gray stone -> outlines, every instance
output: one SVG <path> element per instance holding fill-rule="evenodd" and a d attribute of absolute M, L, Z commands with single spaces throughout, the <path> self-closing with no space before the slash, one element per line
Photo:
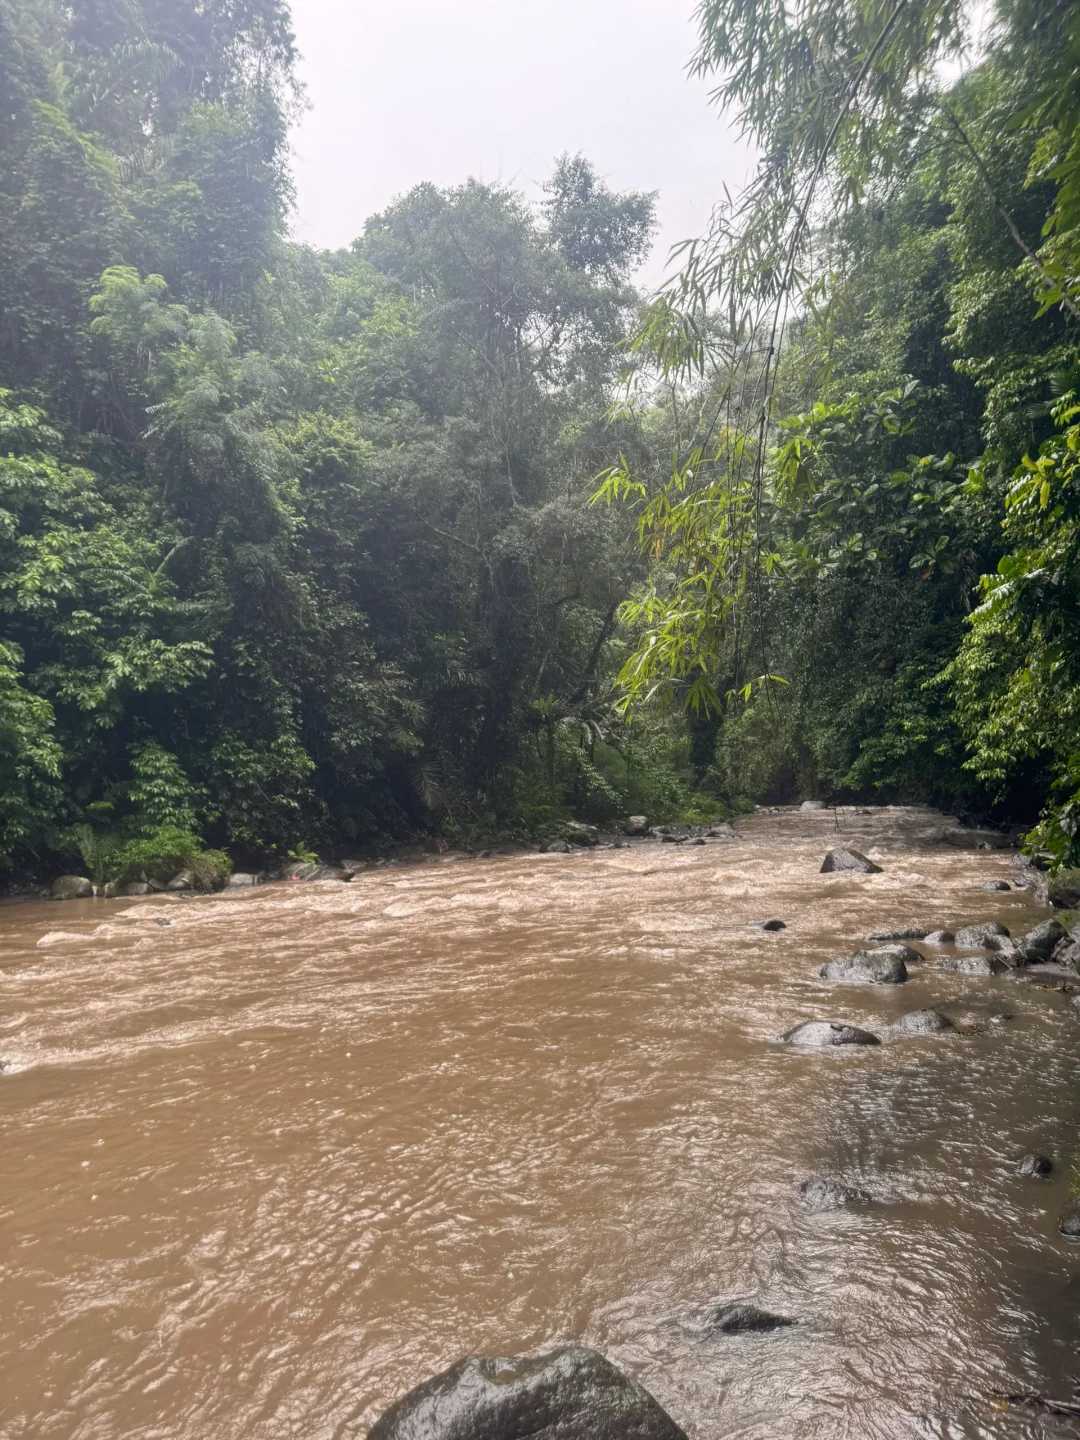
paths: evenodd
<path fill-rule="evenodd" d="M 994 850 L 1013 848 L 1013 839 L 1008 833 L 989 829 L 950 829 L 942 830 L 941 837 L 945 843 L 955 848 L 966 849 L 987 849 Z"/>
<path fill-rule="evenodd" d="M 797 1323 L 793 1318 L 772 1313 L 745 1301 L 723 1302 L 708 1308 L 699 1319 L 700 1328 L 708 1336 L 754 1333 L 765 1333 L 792 1326 Z"/>
<path fill-rule="evenodd" d="M 566 839 L 572 844 L 583 847 L 595 847 L 599 840 L 599 832 L 597 826 L 578 821 L 568 821 L 563 827 Z"/>
<path fill-rule="evenodd" d="M 817 1048 L 841 1046 L 875 1046 L 881 1043 L 879 1037 L 871 1032 L 842 1022 L 808 1021 L 800 1024 L 780 1037 L 783 1042 L 794 1046 Z"/>
<path fill-rule="evenodd" d="M 1059 871 L 1048 879 L 1046 883 L 1048 902 L 1058 908 L 1070 909 L 1080 907 L 1080 867 Z"/>
<path fill-rule="evenodd" d="M 595 1351 L 575 1343 L 546 1352 L 514 1357 L 468 1357 L 415 1388 L 392 1406 L 368 1432 L 368 1440 L 687 1440 L 685 1435 L 648 1392 Z"/>
<path fill-rule="evenodd" d="M 226 887 L 231 889 L 253 887 L 259 883 L 259 877 L 253 873 L 241 872 L 235 872 L 229 876 Z"/>
<path fill-rule="evenodd" d="M 1003 880 L 994 880 L 982 884 L 980 888 L 985 891 L 990 892 L 1003 892 L 1008 891 L 1012 888 L 1009 883 Z"/>
<path fill-rule="evenodd" d="M 1025 963 L 1042 963 L 1048 961 L 1061 941 L 1068 939 L 1068 933 L 1063 925 L 1056 919 L 1051 918 L 1030 930 L 1017 941 L 1017 950 L 1020 957 Z"/>
<path fill-rule="evenodd" d="M 50 898 L 54 900 L 66 900 L 92 897 L 94 893 L 93 886 L 90 880 L 86 877 L 71 875 L 64 875 L 55 879 L 50 888 Z"/>
<path fill-rule="evenodd" d="M 632 815 L 628 819 L 624 828 L 624 833 L 628 836 L 646 836 L 649 832 L 649 824 L 646 816 L 642 815 Z"/>
<path fill-rule="evenodd" d="M 872 942 L 888 942 L 926 939 L 928 932 L 924 927 L 912 926 L 885 931 L 874 932 L 867 937 Z"/>
<path fill-rule="evenodd" d="M 818 800 L 805 800 L 800 807 L 802 811 L 820 811 L 826 808 L 825 802 Z"/>
<path fill-rule="evenodd" d="M 1052 1160 L 1045 1156 L 1034 1152 L 1023 1157 L 1018 1166 L 1018 1175 L 1029 1178 L 1044 1178 L 1049 1176 L 1053 1170 Z"/>
<path fill-rule="evenodd" d="M 852 956 L 839 958 L 827 963 L 820 968 L 819 973 L 822 978 L 836 983 L 853 984 L 898 984 L 908 980 L 908 973 L 903 952 L 907 947 L 899 946 L 858 953 Z"/>
<path fill-rule="evenodd" d="M 167 891 L 174 892 L 180 892 L 192 890 L 194 882 L 192 872 L 184 870 L 180 872 L 169 881 L 166 887 Z"/>
<path fill-rule="evenodd" d="M 958 947 L 969 948 L 997 949 L 995 942 L 1000 938 L 1008 938 L 1010 931 L 998 921 L 990 921 L 960 927 L 955 933 L 954 942 Z"/>
<path fill-rule="evenodd" d="M 955 940 L 955 936 L 953 931 L 946 929 L 931 931 L 923 937 L 926 943 L 936 945 L 952 944 Z"/>
<path fill-rule="evenodd" d="M 859 873 L 881 873 L 881 867 L 860 852 L 852 849 L 840 848 L 828 851 L 820 868 L 820 873 L 846 872 Z"/>
<path fill-rule="evenodd" d="M 823 1177 L 813 1176 L 798 1183 L 796 1189 L 807 1209 L 816 1212 L 829 1212 L 845 1209 L 850 1206 L 870 1203 L 870 1196 L 864 1192 L 840 1182 Z"/>
<path fill-rule="evenodd" d="M 935 1009 L 925 1009 L 908 1013 L 898 1019 L 893 1028 L 896 1034 L 914 1036 L 937 1034 L 953 1031 L 955 1028 L 952 1021 Z"/>
<path fill-rule="evenodd" d="M 995 955 L 959 955 L 942 957 L 938 962 L 938 968 L 945 971 L 975 976 L 992 976 L 1006 973 L 1010 968 L 1003 959 Z"/>
<path fill-rule="evenodd" d="M 1059 1221 L 1059 1232 L 1069 1240 L 1080 1240 L 1080 1199 L 1074 1199 L 1063 1213 Z"/>
<path fill-rule="evenodd" d="M 548 842 L 541 846 L 541 853 L 570 854 L 572 848 L 568 842 L 564 840 L 554 840 Z"/>
<path fill-rule="evenodd" d="M 732 840 L 737 839 L 737 834 L 731 825 L 725 823 L 715 826 L 709 828 L 706 832 L 707 837 L 713 839 L 723 839 Z"/>

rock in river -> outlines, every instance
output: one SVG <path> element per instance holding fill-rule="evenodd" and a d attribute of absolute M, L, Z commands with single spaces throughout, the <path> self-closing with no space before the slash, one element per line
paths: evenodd
<path fill-rule="evenodd" d="M 943 1033 L 953 1031 L 955 1027 L 950 1019 L 935 1009 L 924 1009 L 907 1013 L 898 1019 L 893 1028 L 895 1033 L 901 1035 L 918 1036 Z"/>
<path fill-rule="evenodd" d="M 908 980 L 905 951 L 908 947 L 897 945 L 864 952 L 830 961 L 821 967 L 819 973 L 822 978 L 839 983 L 854 984 L 898 984 Z"/>
<path fill-rule="evenodd" d="M 959 955 L 942 957 L 937 963 L 939 969 L 961 974 L 977 976 L 991 976 L 1006 973 L 1010 968 L 1002 959 L 995 955 Z"/>
<path fill-rule="evenodd" d="M 999 922 L 992 921 L 960 927 L 955 933 L 954 941 L 957 946 L 965 948 L 997 949 L 997 940 L 1009 937 L 1009 929 Z"/>
<path fill-rule="evenodd" d="M 879 1037 L 871 1032 L 842 1022 L 806 1021 L 787 1032 L 781 1037 L 782 1042 L 796 1046 L 816 1048 L 838 1046 L 873 1046 L 881 1044 Z"/>
<path fill-rule="evenodd" d="M 649 832 L 649 825 L 647 817 L 643 815 L 633 815 L 628 818 L 624 828 L 624 833 L 628 836 L 646 836 Z"/>
<path fill-rule="evenodd" d="M 94 892 L 92 882 L 86 877 L 70 875 L 64 875 L 54 880 L 50 888 L 50 898 L 54 900 L 63 900 L 92 897 Z"/>
<path fill-rule="evenodd" d="M 700 1328 L 707 1336 L 753 1333 L 765 1333 L 792 1326 L 797 1323 L 794 1319 L 763 1310 L 748 1301 L 722 1302 L 709 1308 L 700 1316 Z"/>
<path fill-rule="evenodd" d="M 1074 1199 L 1066 1209 L 1059 1220 L 1059 1232 L 1070 1240 L 1080 1240 L 1080 1199 Z"/>
<path fill-rule="evenodd" d="M 1050 1175 L 1053 1169 L 1052 1161 L 1047 1157 L 1041 1154 L 1031 1153 L 1023 1157 L 1018 1166 L 1017 1173 L 1023 1177 L 1038 1178 L 1044 1178 Z"/>
<path fill-rule="evenodd" d="M 913 939 L 920 940 L 927 938 L 928 932 L 926 928 L 917 926 L 909 926 L 891 930 L 874 932 L 869 935 L 868 939 L 873 942 L 900 942 Z M 918 958 L 916 952 L 910 952 Z"/>
<path fill-rule="evenodd" d="M 683 1432 L 644 1388 L 632 1381 L 596 1351 L 580 1345 L 568 1345 L 547 1352 L 509 1358 L 467 1357 L 400 1398 L 369 1430 L 368 1440 L 548 1440 L 687 1440 Z"/>
<path fill-rule="evenodd" d="M 812 1176 L 798 1183 L 796 1189 L 806 1207 L 814 1212 L 829 1212 L 844 1209 L 854 1205 L 870 1203 L 870 1197 L 864 1192 L 841 1182 L 818 1176 Z"/>
<path fill-rule="evenodd" d="M 766 920 L 754 922 L 754 927 L 768 932 L 777 932 L 786 929 L 786 923 L 779 919 L 774 918 Z"/>
<path fill-rule="evenodd" d="M 820 869 L 820 873 L 846 872 L 863 873 L 880 873 L 882 868 L 860 852 L 852 849 L 840 848 L 827 852 Z"/>
<path fill-rule="evenodd" d="M 941 929 L 929 932 L 923 937 L 927 943 L 936 945 L 954 944 L 955 936 L 953 931 L 946 929 Z"/>
<path fill-rule="evenodd" d="M 1020 958 L 1026 963 L 1034 964 L 1047 962 L 1060 942 L 1068 938 L 1068 933 L 1064 926 L 1056 919 L 1051 918 L 1029 931 L 1017 941 L 1017 950 Z"/>

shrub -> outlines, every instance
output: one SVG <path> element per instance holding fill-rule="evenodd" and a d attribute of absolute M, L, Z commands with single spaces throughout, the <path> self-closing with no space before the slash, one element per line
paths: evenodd
<path fill-rule="evenodd" d="M 161 826 L 141 837 L 128 841 L 116 851 L 110 867 L 114 881 L 121 884 L 144 879 L 164 885 L 182 870 L 190 872 L 195 889 L 219 889 L 231 872 L 231 862 L 222 851 L 204 849 L 199 838 L 190 832 L 174 826 Z"/>

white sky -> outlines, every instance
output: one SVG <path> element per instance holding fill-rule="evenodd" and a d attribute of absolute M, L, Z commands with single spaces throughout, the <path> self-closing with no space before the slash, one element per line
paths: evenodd
<path fill-rule="evenodd" d="M 707 100 L 707 85 L 684 74 L 695 43 L 691 0 L 292 0 L 293 19 L 311 108 L 294 133 L 294 171 L 297 188 L 296 239 L 326 247 L 346 246 L 361 230 L 365 219 L 422 180 L 450 186 L 471 177 L 514 185 L 535 200 L 561 151 L 583 152 L 613 189 L 659 190 L 660 231 L 652 259 L 640 278 L 647 283 L 660 278 L 669 245 L 701 232 L 725 182 L 737 189 L 747 175 L 747 152 Z"/>

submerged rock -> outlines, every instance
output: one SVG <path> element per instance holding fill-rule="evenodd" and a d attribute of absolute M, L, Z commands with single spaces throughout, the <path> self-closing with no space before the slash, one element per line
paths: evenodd
<path fill-rule="evenodd" d="M 881 1043 L 877 1035 L 864 1029 L 841 1022 L 806 1021 L 781 1036 L 782 1042 L 795 1046 L 817 1048 L 839 1046 L 875 1046 Z"/>
<path fill-rule="evenodd" d="M 988 892 L 1003 892 L 1008 891 L 1012 888 L 1009 883 L 1003 880 L 994 880 L 985 883 L 980 886 L 981 889 Z"/>
<path fill-rule="evenodd" d="M 686 1440 L 686 1436 L 649 1393 L 594 1350 L 578 1345 L 567 1345 L 547 1352 L 515 1357 L 469 1357 L 416 1387 L 392 1406 L 369 1431 L 368 1440 L 565 1440 Z"/>
<path fill-rule="evenodd" d="M 996 941 L 1002 938 L 1008 938 L 1010 933 L 1006 926 L 995 920 L 961 927 L 955 932 L 954 943 L 958 946 L 968 948 L 997 949 Z"/>
<path fill-rule="evenodd" d="M 1036 1153 L 1032 1153 L 1024 1156 L 1017 1167 L 1019 1176 L 1034 1178 L 1043 1178 L 1048 1176 L 1052 1173 L 1053 1167 L 1052 1161 L 1046 1156 Z"/>
<path fill-rule="evenodd" d="M 1006 849 L 1014 847 L 1012 836 L 1006 832 L 988 829 L 947 828 L 941 831 L 941 839 L 947 844 L 955 848 L 966 849 Z"/>
<path fill-rule="evenodd" d="M 918 1036 L 943 1033 L 952 1031 L 956 1028 L 950 1019 L 937 1010 L 930 1008 L 907 1013 L 899 1018 L 893 1027 L 894 1032 L 901 1035 Z"/>
<path fill-rule="evenodd" d="M 798 1183 L 796 1189 L 806 1207 L 814 1212 L 829 1212 L 844 1209 L 850 1206 L 870 1203 L 870 1196 L 861 1190 L 838 1181 L 823 1177 L 813 1176 Z"/>
<path fill-rule="evenodd" d="M 840 848 L 827 852 L 820 869 L 820 873 L 846 872 L 861 873 L 881 873 L 881 867 L 860 852 L 852 849 Z"/>
<path fill-rule="evenodd" d="M 928 932 L 924 927 L 912 926 L 885 931 L 873 932 L 867 937 L 870 942 L 897 942 L 911 940 L 922 940 L 927 938 Z M 917 957 L 917 952 L 910 952 Z"/>
<path fill-rule="evenodd" d="M 762 921 L 754 922 L 755 927 L 764 931 L 773 932 L 781 931 L 786 928 L 786 922 L 775 918 Z"/>
<path fill-rule="evenodd" d="M 93 886 L 90 880 L 85 877 L 72 875 L 66 875 L 55 878 L 50 888 L 49 898 L 53 900 L 67 900 L 81 898 L 91 898 L 94 893 Z"/>
<path fill-rule="evenodd" d="M 820 968 L 819 973 L 822 978 L 838 983 L 857 984 L 900 984 L 909 978 L 904 956 L 901 952 L 907 947 L 897 946 L 864 952 L 830 961 Z"/>
<path fill-rule="evenodd" d="M 743 1301 L 721 1303 L 709 1308 L 700 1318 L 701 1328 L 706 1335 L 731 1335 L 747 1333 L 765 1333 L 795 1325 L 797 1321 L 790 1317 L 778 1315 L 761 1309 L 751 1303 Z"/>

